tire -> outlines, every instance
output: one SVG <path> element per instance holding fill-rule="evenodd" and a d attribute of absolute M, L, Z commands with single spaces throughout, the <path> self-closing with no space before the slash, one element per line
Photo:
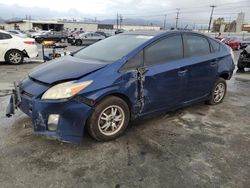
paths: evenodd
<path fill-rule="evenodd" d="M 130 120 L 130 113 L 129 108 L 126 102 L 120 98 L 114 96 L 110 96 L 108 97 L 107 97 L 96 105 L 94 111 L 90 117 L 87 122 L 87 128 L 88 132 L 95 140 L 100 141 L 107 141 L 112 140 L 118 137 L 123 134 L 127 127 Z"/>
<path fill-rule="evenodd" d="M 240 70 L 244 70 L 244 63 L 241 58 L 240 60 L 239 58 L 237 65 L 238 69 Z"/>
<path fill-rule="evenodd" d="M 75 45 L 80 46 L 82 45 L 82 40 L 78 39 L 75 41 Z"/>
<path fill-rule="evenodd" d="M 226 94 L 227 89 L 227 85 L 225 79 L 221 78 L 219 78 L 216 82 L 211 93 L 210 99 L 205 102 L 210 105 L 214 105 L 218 104 L 222 102 Z"/>
<path fill-rule="evenodd" d="M 5 59 L 9 64 L 16 65 L 23 63 L 23 60 L 24 56 L 22 52 L 18 50 L 9 50 L 5 55 Z"/>

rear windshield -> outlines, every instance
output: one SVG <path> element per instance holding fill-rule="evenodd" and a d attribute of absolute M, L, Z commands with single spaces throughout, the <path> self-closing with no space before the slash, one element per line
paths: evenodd
<path fill-rule="evenodd" d="M 74 54 L 74 57 L 85 59 L 90 59 L 108 62 L 113 62 L 119 59 L 126 55 L 140 45 L 152 38 L 152 36 L 138 35 L 115 35 L 117 36 L 110 37 L 87 47 Z"/>

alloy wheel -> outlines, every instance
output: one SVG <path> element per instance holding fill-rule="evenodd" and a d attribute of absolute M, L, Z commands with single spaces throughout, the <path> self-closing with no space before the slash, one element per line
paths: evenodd
<path fill-rule="evenodd" d="M 214 101 L 216 103 L 218 103 L 224 98 L 225 92 L 226 87 L 225 86 L 223 83 L 220 83 L 215 87 L 213 95 Z"/>
<path fill-rule="evenodd" d="M 111 136 L 117 133 L 122 127 L 124 123 L 125 119 L 125 114 L 122 108 L 116 105 L 111 105 L 104 109 L 100 114 L 100 115 L 98 119 L 98 125 L 99 131 L 103 134 L 107 136 Z"/>
<path fill-rule="evenodd" d="M 9 59 L 13 64 L 17 64 L 21 62 L 20 61 L 22 60 L 22 57 L 20 53 L 16 52 L 11 52 L 9 55 Z"/>

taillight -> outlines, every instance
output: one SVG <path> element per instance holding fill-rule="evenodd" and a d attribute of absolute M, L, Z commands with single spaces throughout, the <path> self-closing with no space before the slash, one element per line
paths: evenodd
<path fill-rule="evenodd" d="M 36 43 L 34 42 L 28 41 L 24 41 L 25 45 L 26 44 L 34 45 Z"/>

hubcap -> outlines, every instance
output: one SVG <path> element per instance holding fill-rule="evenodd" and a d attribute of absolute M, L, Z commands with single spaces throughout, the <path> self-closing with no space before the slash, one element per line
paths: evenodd
<path fill-rule="evenodd" d="M 219 83 L 216 87 L 214 91 L 214 96 L 213 94 L 214 98 L 214 102 L 216 103 L 220 102 L 223 98 L 225 93 L 225 85 L 223 83 Z"/>
<path fill-rule="evenodd" d="M 22 58 L 20 54 L 16 52 L 12 52 L 11 54 L 10 52 L 9 59 L 12 63 L 16 64 L 20 62 Z"/>
<path fill-rule="evenodd" d="M 125 116 L 124 112 L 122 108 L 116 105 L 111 105 L 103 110 L 100 115 L 98 121 L 98 127 L 101 133 L 107 136 L 110 136 L 116 134 L 122 127 L 124 123 L 125 117 Z"/>

